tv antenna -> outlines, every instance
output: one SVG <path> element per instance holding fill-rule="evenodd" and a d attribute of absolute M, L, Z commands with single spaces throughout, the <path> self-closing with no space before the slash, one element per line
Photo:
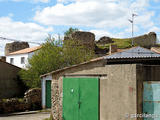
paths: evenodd
<path fill-rule="evenodd" d="M 128 19 L 132 26 L 132 47 L 134 44 L 133 40 L 134 32 L 134 17 L 139 15 L 132 13 L 132 19 Z"/>

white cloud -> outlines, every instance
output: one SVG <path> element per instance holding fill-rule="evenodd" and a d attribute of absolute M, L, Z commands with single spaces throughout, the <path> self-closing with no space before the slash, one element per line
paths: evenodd
<path fill-rule="evenodd" d="M 10 38 L 26 41 L 40 42 L 44 41 L 44 40 L 48 35 L 49 32 L 53 32 L 53 28 L 51 27 L 46 28 L 35 23 L 26 23 L 14 21 L 9 17 L 0 17 L 0 36 L 8 38 Z M 1 45 L 4 47 L 5 43 L 7 42 L 0 40 Z M 2 50 L 0 54 L 3 52 Z"/>
<path fill-rule="evenodd" d="M 51 0 L 31 0 L 34 2 L 40 2 L 47 3 Z"/>
<path fill-rule="evenodd" d="M 61 3 L 54 5 L 56 6 L 48 7 L 45 8 L 41 11 L 37 11 L 35 16 L 34 19 L 39 22 L 48 25 L 75 25 L 92 26 L 101 27 L 108 26 L 112 27 L 113 25 L 113 20 L 115 24 L 116 22 L 115 26 L 119 27 L 124 25 L 124 22 L 119 22 L 123 17 L 123 19 L 126 18 L 126 8 L 125 10 L 123 6 L 118 6 L 120 5 L 115 2 L 104 2 L 103 0 L 97 1 L 96 0 L 90 1 L 79 0 L 78 2 L 72 3 L 68 5 L 60 4 Z"/>
<path fill-rule="evenodd" d="M 136 24 L 143 26 L 145 23 L 145 27 L 147 25 L 153 26 L 153 23 L 151 22 L 151 18 L 154 14 L 155 13 L 151 11 L 147 11 L 146 7 L 150 6 L 149 5 L 149 0 L 135 0 L 134 2 L 130 2 L 127 0 L 76 0 L 58 0 L 58 4 L 55 5 L 51 7 L 47 7 L 40 11 L 37 11 L 34 20 L 46 25 L 74 25 L 89 26 L 93 27 L 106 28 L 108 29 L 113 28 L 117 28 L 130 27 L 129 23 L 128 25 L 128 20 L 131 16 L 132 12 L 136 12 L 139 16 L 136 18 L 137 22 Z M 72 2 L 72 3 L 65 5 L 66 4 L 62 4 L 66 2 Z"/>
<path fill-rule="evenodd" d="M 154 26 L 150 28 L 148 32 L 154 32 L 152 31 L 160 33 L 160 28 L 155 26 Z"/>
<path fill-rule="evenodd" d="M 57 0 L 58 3 L 66 3 L 71 2 L 75 2 L 77 0 Z"/>
<path fill-rule="evenodd" d="M 19 2 L 25 1 L 26 2 L 36 3 L 40 2 L 45 3 L 47 3 L 51 0 L 0 0 L 0 2 L 8 1 Z"/>
<path fill-rule="evenodd" d="M 155 2 L 160 2 L 160 0 L 152 0 Z"/>
<path fill-rule="evenodd" d="M 113 37 L 113 34 L 112 34 L 107 31 L 103 30 L 99 30 L 95 29 L 96 30 L 92 30 L 88 31 L 91 32 L 95 34 L 96 40 L 100 39 L 99 38 L 104 36 Z"/>

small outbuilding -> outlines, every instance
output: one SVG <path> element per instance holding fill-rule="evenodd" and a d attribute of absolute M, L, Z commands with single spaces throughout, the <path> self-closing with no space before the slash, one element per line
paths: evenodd
<path fill-rule="evenodd" d="M 43 109 L 50 108 L 51 108 L 51 84 L 52 76 L 50 75 L 46 75 L 48 76 L 41 77 L 41 81 L 42 95 L 42 107 Z"/>
<path fill-rule="evenodd" d="M 88 62 L 83 63 L 62 69 L 54 71 L 50 73 L 41 76 L 41 77 L 52 76 L 52 86 L 51 90 L 52 108 L 51 106 L 53 120 L 116 120 L 128 120 L 132 119 L 135 120 L 139 119 L 140 120 L 144 118 L 144 116 L 135 116 L 135 114 L 158 114 L 160 110 L 160 103 L 156 101 L 160 101 L 160 97 L 159 93 L 160 89 L 160 55 L 147 49 L 140 47 L 135 47 L 130 49 L 129 49 L 122 52 L 118 52 L 111 55 L 98 58 L 92 60 Z"/>

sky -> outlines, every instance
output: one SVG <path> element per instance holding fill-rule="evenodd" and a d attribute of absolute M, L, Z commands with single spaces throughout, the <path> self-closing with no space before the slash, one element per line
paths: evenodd
<path fill-rule="evenodd" d="M 10 38 L 19 40 L 36 42 L 43 43 L 49 34 L 50 34 L 57 39 L 59 34 L 62 38 L 65 31 L 71 27 L 76 28 L 83 31 L 88 31 L 94 33 L 96 36 L 96 40 L 103 36 L 106 36 L 120 38 L 124 38 L 131 37 L 131 23 L 127 20 L 132 18 L 132 13 L 138 14 L 134 19 L 134 36 L 150 33 L 148 32 L 156 32 L 158 37 L 160 36 L 160 0 L 0 0 L 0 37 Z M 6 43 L 11 42 L 4 40 L 0 39 L 0 55 L 4 55 L 4 48 Z M 35 44 L 30 44 L 30 46 L 38 46 Z"/>

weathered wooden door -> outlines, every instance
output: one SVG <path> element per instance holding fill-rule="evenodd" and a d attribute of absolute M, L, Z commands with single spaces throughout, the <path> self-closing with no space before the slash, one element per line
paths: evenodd
<path fill-rule="evenodd" d="M 160 82 L 144 82 L 143 85 L 143 89 L 144 87 L 143 92 L 143 112 L 145 115 L 144 120 L 160 120 Z"/>
<path fill-rule="evenodd" d="M 66 120 L 98 120 L 99 118 L 99 82 L 98 78 L 63 78 L 63 119 Z"/>
<path fill-rule="evenodd" d="M 46 106 L 47 108 L 51 108 L 51 82 L 52 81 L 48 80 L 46 82 Z"/>

